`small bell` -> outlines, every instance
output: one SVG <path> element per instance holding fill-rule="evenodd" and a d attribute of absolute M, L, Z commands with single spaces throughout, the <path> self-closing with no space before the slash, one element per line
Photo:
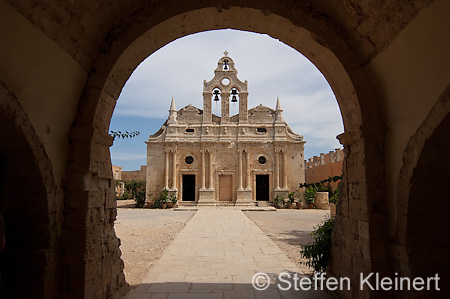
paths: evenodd
<path fill-rule="evenodd" d="M 224 60 L 223 63 L 223 68 L 224 70 L 228 70 L 228 65 L 229 61 L 228 60 Z"/>
<path fill-rule="evenodd" d="M 219 101 L 219 97 L 217 96 L 221 93 L 217 90 L 214 90 L 213 94 L 215 95 L 214 100 L 215 101 Z"/>
<path fill-rule="evenodd" d="M 236 103 L 237 101 L 237 97 L 238 93 L 236 89 L 232 89 L 231 94 L 232 94 L 232 98 L 231 102 Z"/>

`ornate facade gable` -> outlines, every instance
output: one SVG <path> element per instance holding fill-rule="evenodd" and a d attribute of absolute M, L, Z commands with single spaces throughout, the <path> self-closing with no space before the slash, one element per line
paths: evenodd
<path fill-rule="evenodd" d="M 275 110 L 272 109 L 261 104 L 260 105 L 256 107 L 251 109 L 248 111 L 249 119 L 250 122 L 262 122 L 266 123 L 268 122 L 272 123 L 274 120 L 275 114 Z"/>

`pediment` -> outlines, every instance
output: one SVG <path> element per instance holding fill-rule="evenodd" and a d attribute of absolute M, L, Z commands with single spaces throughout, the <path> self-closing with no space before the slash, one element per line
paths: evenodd
<path fill-rule="evenodd" d="M 256 107 L 249 110 L 248 114 L 250 119 L 255 120 L 259 120 L 264 121 L 262 120 L 270 121 L 273 119 L 275 112 L 274 110 L 261 104 L 260 105 Z"/>

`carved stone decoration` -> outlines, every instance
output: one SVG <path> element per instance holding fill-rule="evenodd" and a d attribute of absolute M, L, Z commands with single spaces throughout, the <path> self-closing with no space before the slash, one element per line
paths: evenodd
<path fill-rule="evenodd" d="M 236 159 L 230 154 L 224 153 L 217 157 L 216 162 L 216 169 L 219 170 L 235 170 L 236 166 Z"/>

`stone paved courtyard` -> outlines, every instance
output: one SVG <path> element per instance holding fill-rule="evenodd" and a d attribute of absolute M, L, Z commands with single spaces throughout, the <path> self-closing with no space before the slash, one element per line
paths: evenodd
<path fill-rule="evenodd" d="M 170 244 L 156 263 L 152 266 L 140 285 L 127 295 L 126 299 L 147 298 L 329 298 L 325 293 L 314 291 L 282 291 L 278 290 L 275 278 L 280 273 L 285 272 L 302 275 L 301 271 L 271 239 L 240 210 L 224 208 L 200 208 L 192 218 Z M 255 290 L 251 284 L 253 275 L 259 272 L 267 273 L 272 280 L 272 284 L 264 291 Z"/>

